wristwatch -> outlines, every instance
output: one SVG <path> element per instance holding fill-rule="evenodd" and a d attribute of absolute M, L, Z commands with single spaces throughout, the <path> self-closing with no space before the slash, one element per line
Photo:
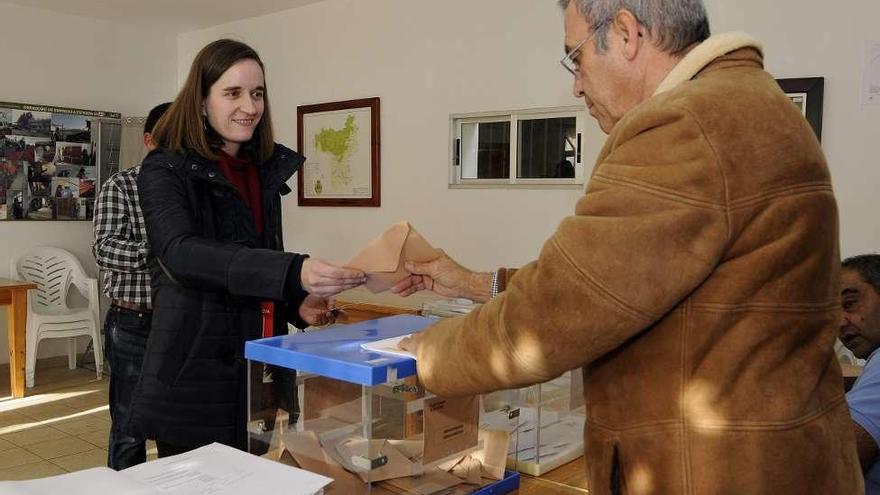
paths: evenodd
<path fill-rule="evenodd" d="M 490 290 L 490 298 L 494 298 L 498 295 L 499 289 L 499 282 L 498 277 L 499 275 L 498 271 L 494 271 L 492 274 Z"/>

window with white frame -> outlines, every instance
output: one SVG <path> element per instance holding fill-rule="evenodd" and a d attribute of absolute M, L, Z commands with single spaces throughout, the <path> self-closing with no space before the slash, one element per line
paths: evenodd
<path fill-rule="evenodd" d="M 451 145 L 450 184 L 454 186 L 564 186 L 584 183 L 583 142 L 586 113 L 582 107 L 568 107 L 563 108 L 451 115 Z"/>

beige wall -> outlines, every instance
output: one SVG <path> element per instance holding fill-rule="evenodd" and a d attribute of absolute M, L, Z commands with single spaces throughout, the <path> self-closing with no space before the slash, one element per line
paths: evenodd
<path fill-rule="evenodd" d="M 570 94 L 570 78 L 557 63 L 562 51 L 562 18 L 552 0 L 447 0 L 440 2 L 401 0 L 327 0 L 321 3 L 180 36 L 178 80 L 183 80 L 196 50 L 211 40 L 228 35 L 257 47 L 266 64 L 278 141 L 296 146 L 296 105 L 372 96 L 382 97 L 382 208 L 300 208 L 293 194 L 285 202 L 286 246 L 334 260 L 345 260 L 361 245 L 392 222 L 409 219 L 429 240 L 473 268 L 490 269 L 499 265 L 518 265 L 534 258 L 561 218 L 570 212 L 580 192 L 569 190 L 451 190 L 446 187 L 448 155 L 448 117 L 451 113 L 566 105 L 575 101 Z M 815 0 L 739 0 L 707 0 L 714 31 L 745 30 L 765 42 L 768 68 L 779 77 L 826 76 L 824 142 L 832 168 L 842 214 L 842 241 L 844 255 L 880 248 L 880 230 L 873 214 L 880 206 L 872 192 L 880 180 L 880 107 L 860 108 L 858 96 L 863 40 L 877 36 L 875 20 L 880 17 L 880 4 L 874 0 L 856 0 L 847 8 L 835 8 Z M 594 154 L 604 137 L 593 126 L 589 141 Z"/>
<path fill-rule="evenodd" d="M 176 85 L 176 35 L 119 26 L 106 22 L 4 4 L 0 4 L 0 46 L 2 50 L 2 82 L 0 86 L 0 100 L 46 104 L 121 112 L 126 115 L 144 115 L 156 102 L 163 101 L 173 95 Z M 94 276 L 96 269 L 91 252 L 92 222 L 4 222 L 0 224 L 0 277 L 9 275 L 9 260 L 33 246 L 50 245 L 70 250 L 77 255 L 89 273 Z M 5 309 L 0 309 L 0 362 L 8 362 Z M 40 347 L 39 357 L 66 353 L 65 343 L 48 341 Z"/>
<path fill-rule="evenodd" d="M 860 89 L 865 40 L 880 41 L 877 20 L 880 16 L 880 3 L 876 0 L 854 0 L 842 3 L 832 3 L 815 0 L 707 0 L 714 31 L 745 30 L 765 43 L 767 69 L 779 78 L 825 76 L 823 143 L 830 165 L 841 217 L 841 247 L 843 256 L 880 251 L 880 226 L 875 213 L 880 210 L 880 197 L 875 193 L 880 182 L 880 106 L 864 107 L 860 106 Z"/>
<path fill-rule="evenodd" d="M 296 105 L 373 96 L 382 97 L 382 206 L 378 208 L 297 208 L 295 193 L 284 200 L 286 247 L 341 262 L 395 221 L 408 220 L 431 242 L 472 267 L 484 269 L 527 263 L 581 194 L 579 190 L 451 190 L 447 188 L 450 114 L 457 113 L 570 105 L 578 103 L 571 95 L 571 78 L 557 62 L 561 57 L 561 13 L 552 2 L 529 0 L 446 0 L 439 2 L 395 0 L 329 0 L 282 13 L 248 20 L 181 36 L 179 82 L 184 78 L 195 52 L 209 41 L 222 36 L 234 36 L 253 45 L 264 59 L 278 140 L 292 147 L 296 146 Z M 591 164 L 603 138 L 591 121 L 586 162 Z"/>

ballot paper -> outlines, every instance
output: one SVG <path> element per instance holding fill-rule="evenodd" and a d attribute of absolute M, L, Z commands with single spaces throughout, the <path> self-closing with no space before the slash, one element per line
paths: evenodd
<path fill-rule="evenodd" d="M 375 482 L 385 480 L 413 476 L 417 471 L 415 464 L 385 439 L 376 439 L 368 440 L 357 437 L 350 437 L 334 443 L 332 447 L 338 455 L 333 457 L 347 469 L 359 475 L 364 482 L 370 481 Z M 370 470 L 364 464 L 357 464 L 357 458 L 365 462 L 378 457 L 384 457 L 386 462 L 383 466 Z"/>
<path fill-rule="evenodd" d="M 472 454 L 473 458 L 480 462 L 483 473 L 486 477 L 496 480 L 502 480 L 505 474 L 507 452 L 510 441 L 510 432 L 502 430 L 485 430 L 481 429 L 479 432 L 479 440 L 481 448 Z"/>
<path fill-rule="evenodd" d="M 469 483 L 479 483 L 481 478 L 486 478 L 494 480 L 500 480 L 504 478 L 506 467 L 508 446 L 510 442 L 510 432 L 503 430 L 489 430 L 479 429 L 479 448 L 461 457 L 456 458 L 438 465 L 441 470 L 448 471 Z"/>
<path fill-rule="evenodd" d="M 440 256 L 440 251 L 434 248 L 407 222 L 401 222 L 392 226 L 369 244 L 344 266 L 362 271 L 367 274 L 367 281 L 365 285 L 372 293 L 381 292 L 390 288 L 411 274 L 403 267 L 407 261 L 424 262 L 433 260 Z"/>
<path fill-rule="evenodd" d="M 545 462 L 558 456 L 567 455 L 574 451 L 582 451 L 583 447 L 582 439 L 584 424 L 584 417 L 576 414 L 564 415 L 551 411 L 544 411 L 541 416 L 540 439 L 540 445 L 536 444 L 539 437 L 535 429 L 538 423 L 536 409 L 522 407 L 520 411 L 520 422 L 517 427 L 518 433 L 515 449 L 512 441 L 507 454 L 522 462 L 541 460 Z M 540 452 L 540 459 L 535 458 Z"/>
<path fill-rule="evenodd" d="M 122 471 L 124 475 L 158 489 L 163 495 L 189 495 L 193 494 L 234 495 L 246 493 L 270 493 L 282 491 L 286 494 L 309 495 L 318 494 L 333 479 L 270 461 L 224 445 L 215 443 L 186 453 L 138 465 Z"/>
<path fill-rule="evenodd" d="M 398 346 L 400 342 L 405 338 L 411 337 L 411 333 L 407 335 L 399 336 L 361 344 L 361 348 L 367 351 L 375 352 L 392 355 L 405 358 L 416 359 L 416 356 L 410 352 L 399 348 Z"/>
<path fill-rule="evenodd" d="M 33 480 L 23 481 L 10 481 L 0 482 L 0 494 L 5 495 L 86 495 L 103 494 L 126 495 L 160 495 L 164 493 L 151 486 L 130 478 L 121 473 L 105 467 L 100 467 L 66 474 Z"/>
<path fill-rule="evenodd" d="M 366 492 L 366 484 L 356 475 L 346 470 L 327 453 L 323 450 L 317 435 L 311 431 L 300 432 L 289 430 L 283 434 L 283 443 L 295 462 L 302 468 L 315 473 L 331 478 L 335 481 L 325 489 L 325 494 L 343 494 L 348 495 Z"/>
<path fill-rule="evenodd" d="M 98 494 L 131 495 L 234 495 L 249 493 L 284 493 L 288 495 L 318 495 L 332 479 L 255 456 L 227 446 L 215 443 L 183 454 L 151 461 L 117 472 L 107 468 L 96 468 L 31 481 L 0 482 L 0 495 L 91 495 Z"/>

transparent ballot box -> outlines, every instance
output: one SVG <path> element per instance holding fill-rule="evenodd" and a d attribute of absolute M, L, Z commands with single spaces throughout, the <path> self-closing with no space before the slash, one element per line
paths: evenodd
<path fill-rule="evenodd" d="M 507 451 L 518 430 L 517 395 L 509 393 L 480 397 L 440 398 L 425 391 L 416 378 L 416 359 L 403 353 L 386 353 L 364 349 L 368 345 L 419 331 L 437 320 L 409 314 L 248 342 L 244 351 L 249 363 L 248 449 L 252 452 L 335 479 L 325 490 L 325 494 L 504 494 L 519 487 L 518 473 L 506 470 Z M 483 426 L 482 417 L 494 417 L 491 428 Z"/>
<path fill-rule="evenodd" d="M 568 372 L 550 381 L 516 390 L 496 393 L 493 397 L 504 397 L 511 406 L 511 414 L 520 414 L 516 424 L 517 434 L 510 437 L 508 468 L 534 476 L 539 476 L 576 459 L 584 453 L 583 433 L 585 417 L 583 394 L 582 369 L 576 369 Z M 456 317 L 468 313 L 479 305 L 466 299 L 440 299 L 423 304 L 420 314 L 436 318 Z M 484 412 L 481 418 L 483 428 L 496 428 L 506 426 L 508 421 L 503 415 Z M 490 410 L 500 411 L 504 406 L 489 405 Z"/>
<path fill-rule="evenodd" d="M 519 389 L 516 406 L 520 414 L 517 426 L 516 447 L 512 443 L 509 452 L 509 466 L 523 473 L 539 476 L 576 459 L 584 453 L 584 434 L 585 412 L 583 394 L 583 380 L 581 368 L 567 372 L 548 382 Z"/>

